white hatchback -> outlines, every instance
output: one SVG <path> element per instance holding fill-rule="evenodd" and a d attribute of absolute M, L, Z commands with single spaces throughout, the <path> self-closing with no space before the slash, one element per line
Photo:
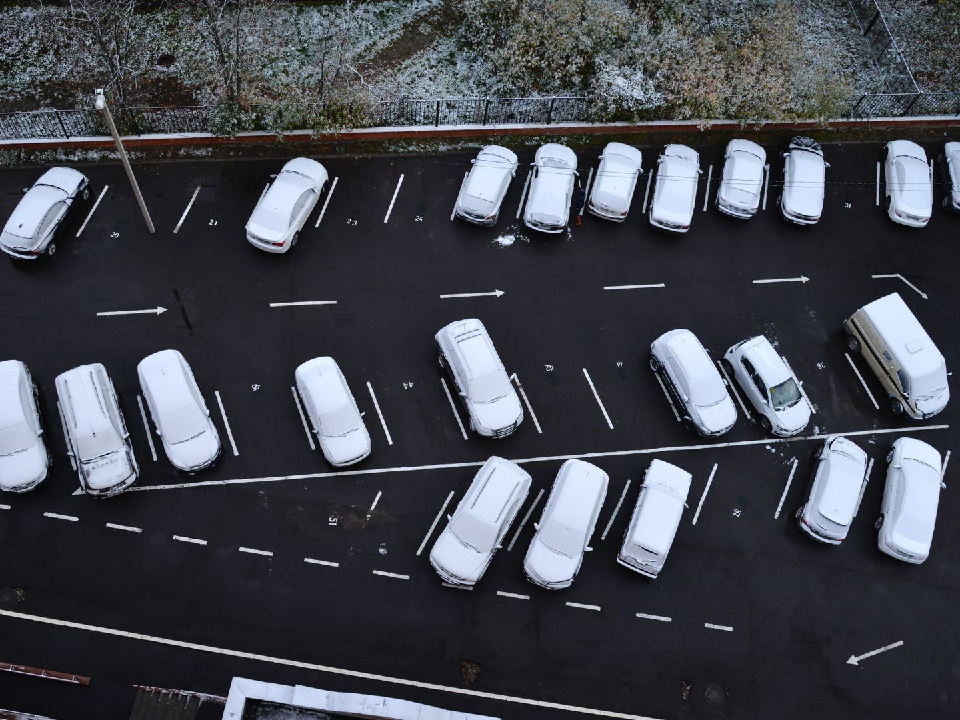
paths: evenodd
<path fill-rule="evenodd" d="M 584 553 L 592 549 L 589 545 L 607 489 L 609 481 L 608 474 L 594 465 L 581 460 L 570 459 L 561 466 L 539 522 L 535 526 L 536 531 L 524 560 L 524 571 L 530 581 L 546 589 L 563 589 L 571 585 L 582 564 Z"/>
<path fill-rule="evenodd" d="M 926 154 L 922 147 L 911 141 L 897 140 L 889 143 L 884 147 L 885 191 L 887 212 L 890 219 L 896 223 L 912 227 L 925 227 L 932 216 L 932 171 L 927 162 Z"/>
<path fill-rule="evenodd" d="M 753 216 L 759 208 L 764 178 L 768 168 L 766 164 L 766 152 L 759 144 L 743 139 L 734 139 L 728 143 L 725 153 L 725 161 L 720 184 L 716 198 L 717 209 L 732 217 L 747 219 Z"/>
<path fill-rule="evenodd" d="M 306 361 L 296 368 L 295 375 L 296 385 L 307 416 L 326 459 L 332 466 L 341 467 L 354 464 L 366 458 L 371 453 L 371 441 L 355 399 L 339 367 L 332 357 L 326 356 Z"/>
<path fill-rule="evenodd" d="M 820 144 L 810 138 L 797 136 L 793 138 L 788 147 L 788 152 L 784 153 L 784 183 L 780 203 L 781 213 L 786 220 L 801 225 L 812 225 L 819 221 L 823 209 L 825 189 L 825 170 L 830 164 L 825 162 Z"/>
<path fill-rule="evenodd" d="M 56 250 L 55 236 L 71 213 L 78 207 L 80 200 L 89 199 L 89 182 L 86 176 L 72 168 L 54 167 L 44 173 L 22 198 L 0 233 L 0 250 L 16 259 L 33 260 L 44 254 L 53 255 Z"/>
<path fill-rule="evenodd" d="M 300 232 L 311 212 L 317 203 L 328 178 L 328 173 L 321 163 L 308 158 L 297 158 L 287 162 L 272 183 L 267 184 L 245 227 L 247 240 L 255 247 L 271 253 L 286 253 L 296 244 Z"/>
<path fill-rule="evenodd" d="M 649 212 L 649 223 L 655 227 L 672 232 L 683 233 L 688 231 L 692 220 L 699 176 L 701 172 L 699 165 L 699 155 L 695 150 L 683 145 L 671 144 L 666 146 L 658 161 L 655 184 Z"/>
<path fill-rule="evenodd" d="M 167 458 L 177 470 L 188 473 L 195 473 L 213 465 L 221 454 L 221 444 L 218 433 L 191 369 L 182 354 L 178 350 L 166 349 L 147 356 L 137 366 L 139 380 L 146 404 Z"/>
<path fill-rule="evenodd" d="M 914 564 L 921 564 L 929 556 L 937 514 L 941 484 L 941 457 L 938 451 L 926 443 L 909 437 L 902 437 L 895 441 L 887 457 L 888 466 L 880 517 L 876 524 L 878 531 L 878 546 L 881 551 L 897 559 Z"/>
<path fill-rule="evenodd" d="M 811 409 L 800 389 L 799 384 L 787 364 L 764 336 L 757 336 L 743 341 L 729 348 L 724 357 L 732 368 L 734 377 L 760 416 L 760 423 L 764 430 L 783 437 L 796 435 L 806 427 L 811 417 Z"/>
<path fill-rule="evenodd" d="M 0 490 L 19 493 L 34 489 L 46 478 L 50 462 L 49 454 L 43 439 L 43 429 L 37 401 L 37 391 L 26 365 L 21 361 L 9 360 L 0 362 Z"/>
<path fill-rule="evenodd" d="M 600 157 L 600 162 L 590 195 L 587 210 L 598 217 L 622 223 L 627 217 L 637 182 L 641 172 L 642 155 L 639 150 L 623 143 L 611 142 L 606 145 Z"/>
<path fill-rule="evenodd" d="M 492 226 L 496 224 L 501 205 L 518 165 L 518 160 L 515 152 L 500 146 L 492 145 L 483 148 L 472 162 L 472 167 L 462 185 L 456 202 L 455 211 L 456 216 L 468 222 L 483 226 Z"/>
<path fill-rule="evenodd" d="M 944 207 L 960 214 L 960 142 L 954 142 L 945 143 L 944 167 L 946 178 L 945 188 L 946 192 L 943 201 Z"/>
<path fill-rule="evenodd" d="M 523 223 L 532 230 L 547 233 L 560 233 L 568 226 L 571 202 L 576 178 L 577 158 L 572 150 L 562 145 L 548 142 L 537 150 L 528 195 L 523 215 Z"/>
<path fill-rule="evenodd" d="M 836 436 L 827 439 L 824 445 L 817 452 L 817 463 L 806 501 L 797 511 L 796 516 L 800 529 L 812 538 L 823 543 L 838 545 L 846 538 L 850 526 L 858 510 L 867 485 L 869 464 L 867 455 L 858 445 L 843 437 Z"/>

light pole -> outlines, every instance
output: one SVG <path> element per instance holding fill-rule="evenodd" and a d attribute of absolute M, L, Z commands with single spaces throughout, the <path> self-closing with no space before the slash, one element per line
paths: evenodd
<path fill-rule="evenodd" d="M 104 117 L 117 148 L 119 155 L 143 215 L 150 233 L 154 235 L 155 231 L 153 223 L 130 164 L 127 154 L 120 139 L 102 89 L 96 89 L 95 107 L 103 113 Z"/>

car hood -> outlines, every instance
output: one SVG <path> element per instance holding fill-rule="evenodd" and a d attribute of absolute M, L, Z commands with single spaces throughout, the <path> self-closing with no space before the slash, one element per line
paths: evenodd
<path fill-rule="evenodd" d="M 80 465 L 87 486 L 93 491 L 106 491 L 129 480 L 131 476 L 135 474 L 126 447 L 124 447 L 108 455 Z"/>
<path fill-rule="evenodd" d="M 67 197 L 65 192 L 45 185 L 32 187 L 23 197 L 6 223 L 3 232 L 15 242 L 22 240 L 22 244 L 13 244 L 12 247 L 32 247 L 40 225 L 47 212 L 53 205 Z"/>
<path fill-rule="evenodd" d="M 176 444 L 168 444 L 164 441 L 164 449 L 172 464 L 180 470 L 189 471 L 204 467 L 213 462 L 220 452 L 221 446 L 218 434 L 215 428 L 212 424 L 200 435 Z"/>
<path fill-rule="evenodd" d="M 528 574 L 533 575 L 545 585 L 566 585 L 572 581 L 582 562 L 582 555 L 573 558 L 557 553 L 550 549 L 537 538 L 533 539 L 524 562 Z"/>
<path fill-rule="evenodd" d="M 331 464 L 340 465 L 355 460 L 368 454 L 371 448 L 370 437 L 365 427 L 361 424 L 358 428 L 341 437 L 334 437 L 320 436 L 320 443 L 326 457 Z"/>
<path fill-rule="evenodd" d="M 38 441 L 34 445 L 19 452 L 4 456 L 0 456 L 0 489 L 11 490 L 36 483 L 47 472 L 47 456 L 42 443 Z"/>
<path fill-rule="evenodd" d="M 430 554 L 431 562 L 445 573 L 465 584 L 473 584 L 478 580 L 490 559 L 492 554 L 482 553 L 461 543 L 452 532 L 445 530 L 438 538 Z"/>
<path fill-rule="evenodd" d="M 915 400 L 916 407 L 923 415 L 932 415 L 938 413 L 944 409 L 950 397 L 949 388 L 947 387 L 938 395 L 931 398 L 919 399 Z"/>
<path fill-rule="evenodd" d="M 515 392 L 508 392 L 505 396 L 496 401 L 489 403 L 472 403 L 471 406 L 477 421 L 484 427 L 494 430 L 512 425 L 522 414 L 522 409 L 518 398 Z"/>
<path fill-rule="evenodd" d="M 785 432 L 792 434 L 801 431 L 809 422 L 811 415 L 810 407 L 802 397 L 798 402 L 791 406 L 781 409 L 775 411 L 775 415 L 779 424 Z"/>
<path fill-rule="evenodd" d="M 712 433 L 718 433 L 724 431 L 734 424 L 737 416 L 736 409 L 732 400 L 728 396 L 716 404 L 709 407 L 697 407 L 695 411 L 707 432 Z"/>

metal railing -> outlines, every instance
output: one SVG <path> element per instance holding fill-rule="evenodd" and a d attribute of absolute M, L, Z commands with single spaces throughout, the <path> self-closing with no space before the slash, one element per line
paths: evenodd
<path fill-rule="evenodd" d="M 873 52 L 872 60 L 878 69 L 884 74 L 885 90 L 893 94 L 906 93 L 921 93 L 914 76 L 897 43 L 876 0 L 847 0 L 860 27 L 862 34 L 867 40 Z"/>

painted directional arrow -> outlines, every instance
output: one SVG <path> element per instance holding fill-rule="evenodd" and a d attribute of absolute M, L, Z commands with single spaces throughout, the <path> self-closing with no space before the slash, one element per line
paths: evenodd
<path fill-rule="evenodd" d="M 96 316 L 117 316 L 143 314 L 153 314 L 158 315 L 166 312 L 166 308 L 159 306 L 155 308 L 138 310 L 116 311 L 98 312 Z"/>
<path fill-rule="evenodd" d="M 848 664 L 857 666 L 861 660 L 904 645 L 903 641 L 899 641 L 869 652 L 859 656 L 851 655 L 846 664 Z"/>
<path fill-rule="evenodd" d="M 637 289 L 660 288 L 665 288 L 665 283 L 655 283 L 653 284 L 621 285 L 615 286 L 604 286 L 603 290 L 626 290 Z"/>
<path fill-rule="evenodd" d="M 925 300 L 929 299 L 927 294 L 922 291 L 915 285 L 900 274 L 872 274 L 871 277 L 875 279 L 899 279 L 920 295 Z"/>
<path fill-rule="evenodd" d="M 782 278 L 764 279 L 752 280 L 753 284 L 765 284 L 780 283 L 795 282 L 806 283 L 811 279 L 805 276 L 799 276 L 801 277 L 787 278 Z"/>
<path fill-rule="evenodd" d="M 338 301 L 299 301 L 295 302 L 284 302 L 270 303 L 270 308 L 282 307 L 305 306 L 336 305 Z"/>
<path fill-rule="evenodd" d="M 498 289 L 491 292 L 464 293 L 448 294 L 439 295 L 441 299 L 459 298 L 465 298 L 489 296 L 494 296 L 499 297 L 505 294 L 505 292 Z"/>

